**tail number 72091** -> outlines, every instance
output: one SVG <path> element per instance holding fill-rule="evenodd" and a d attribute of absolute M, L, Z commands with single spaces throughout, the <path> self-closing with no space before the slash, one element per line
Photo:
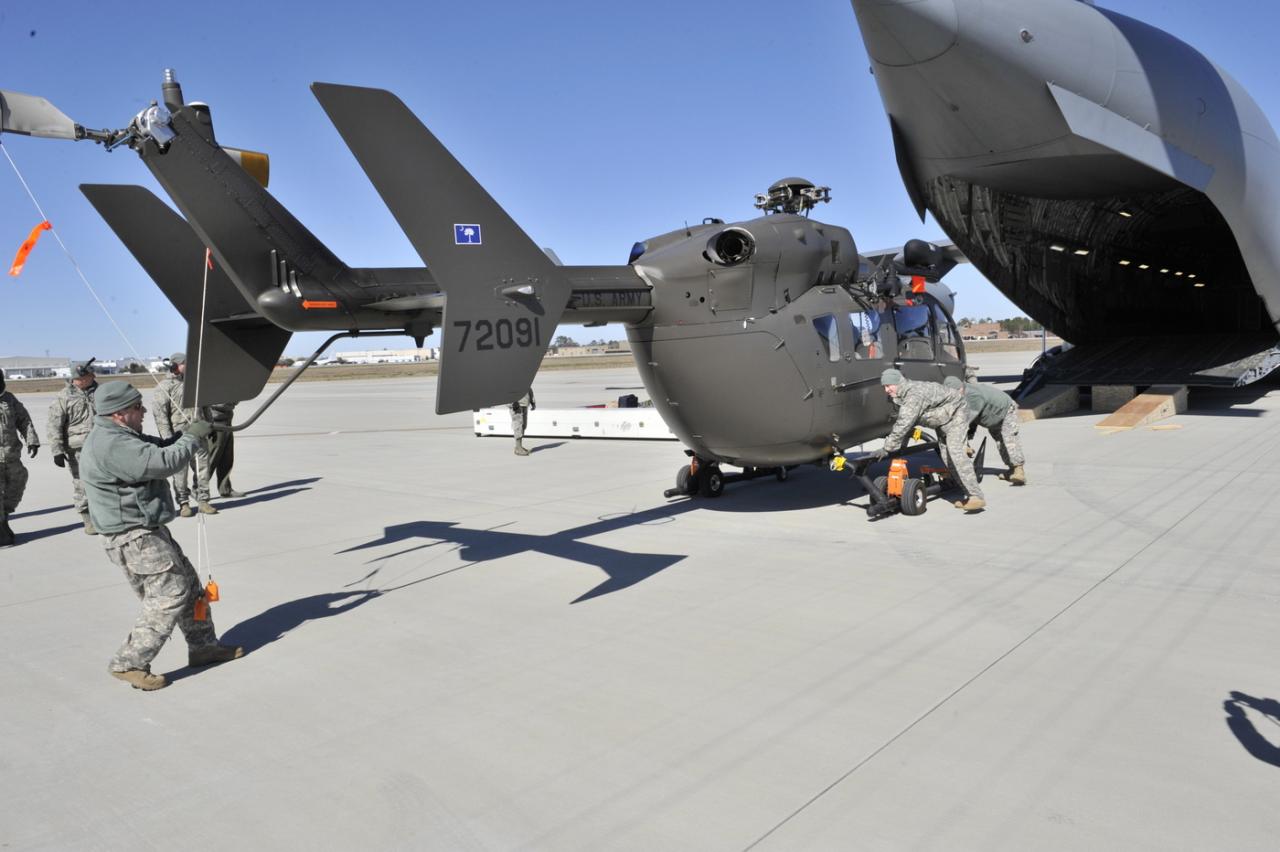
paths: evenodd
<path fill-rule="evenodd" d="M 523 317 L 513 321 L 505 318 L 496 320 L 454 321 L 451 325 L 461 328 L 462 334 L 457 351 L 463 351 L 470 345 L 474 350 L 481 351 L 518 347 L 522 348 L 534 346 L 541 348 L 540 324 L 537 317 L 531 318 Z"/>

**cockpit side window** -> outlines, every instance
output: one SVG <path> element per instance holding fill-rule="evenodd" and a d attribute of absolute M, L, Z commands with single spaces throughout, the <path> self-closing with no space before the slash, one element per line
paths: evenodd
<path fill-rule="evenodd" d="M 893 307 L 894 319 L 898 340 L 898 357 L 907 360 L 932 360 L 933 356 L 930 323 L 930 307 L 919 299 L 914 299 L 904 303 L 895 303 Z"/>
<path fill-rule="evenodd" d="M 938 342 L 938 351 L 939 359 L 943 361 L 959 362 L 961 359 L 959 345 L 959 335 L 952 320 L 946 313 L 938 302 L 934 301 L 932 305 Z"/>
<path fill-rule="evenodd" d="M 829 361 L 835 362 L 840 360 L 840 349 L 838 325 L 833 314 L 823 314 L 813 318 L 812 323 L 822 343 Z"/>
<path fill-rule="evenodd" d="M 851 326 L 854 358 L 858 360 L 881 360 L 885 355 L 880 333 L 882 326 L 880 313 L 872 308 L 861 311 L 851 311 L 848 316 Z"/>

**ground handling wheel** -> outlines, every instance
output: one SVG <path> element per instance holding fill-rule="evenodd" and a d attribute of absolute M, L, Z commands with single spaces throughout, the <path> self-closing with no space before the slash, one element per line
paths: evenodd
<path fill-rule="evenodd" d="M 909 478 L 904 481 L 900 501 L 902 514 L 912 516 L 921 515 L 927 510 L 927 485 L 923 479 L 917 478 Z"/>
<path fill-rule="evenodd" d="M 704 467 L 699 471 L 697 487 L 700 496 L 713 498 L 721 496 L 724 492 L 725 484 L 724 476 L 718 465 L 711 464 Z"/>

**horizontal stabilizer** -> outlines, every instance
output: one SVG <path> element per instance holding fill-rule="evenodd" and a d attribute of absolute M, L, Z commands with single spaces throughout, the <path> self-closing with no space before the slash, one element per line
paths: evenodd
<path fill-rule="evenodd" d="M 194 378 L 199 371 L 200 405 L 247 400 L 259 395 L 290 337 L 290 333 L 256 314 L 219 265 L 206 269 L 205 247 L 187 222 L 147 189 L 135 185 L 81 185 L 82 192 L 188 323 L 188 374 Z M 195 406 L 196 381 L 187 382 L 184 405 Z M 199 363 L 201 317 L 204 321 L 204 370 Z"/>
<path fill-rule="evenodd" d="M 313 92 L 445 294 L 441 362 L 436 409 L 440 414 L 514 401 L 528 389 L 569 299 L 569 283 L 556 265 L 395 95 L 384 90 L 314 83 Z"/>

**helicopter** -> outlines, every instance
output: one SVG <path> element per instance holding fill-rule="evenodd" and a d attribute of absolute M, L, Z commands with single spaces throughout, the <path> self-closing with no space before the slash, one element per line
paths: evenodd
<path fill-rule="evenodd" d="M 267 191 L 270 164 L 266 155 L 219 145 L 208 105 L 186 100 L 172 70 L 166 70 L 161 96 L 121 130 L 90 130 L 72 121 L 44 99 L 4 91 L 4 132 L 97 142 L 111 150 L 124 145 L 136 152 L 183 215 L 140 186 L 83 184 L 82 192 L 188 322 L 188 371 L 205 367 L 199 389 L 188 383 L 183 404 L 197 406 L 246 400 L 258 396 L 293 331 L 334 330 L 304 367 L 340 336 L 407 334 L 421 344 L 437 328 L 443 333 L 436 410 L 440 414 L 511 402 L 527 391 L 560 322 L 624 325 L 640 375 L 655 407 L 691 457 L 676 473 L 677 493 L 719 496 L 728 480 L 722 465 L 741 467 L 741 478 L 772 474 L 783 480 L 794 465 L 828 461 L 850 447 L 886 435 L 894 414 L 879 377 L 890 366 L 914 379 L 938 381 L 965 373 L 965 350 L 953 318 L 954 294 L 940 279 L 965 257 L 953 246 L 910 240 L 900 249 L 860 255 L 850 230 L 811 218 L 814 207 L 830 200 L 830 189 L 801 178 L 783 178 L 755 197 L 756 218 L 732 223 L 714 217 L 635 243 L 625 265 L 567 266 L 535 243 L 396 95 L 384 90 L 315 82 L 311 89 L 427 267 L 352 268 L 341 261 Z M 213 259 L 204 288 L 193 285 L 190 259 L 207 248 Z"/>

